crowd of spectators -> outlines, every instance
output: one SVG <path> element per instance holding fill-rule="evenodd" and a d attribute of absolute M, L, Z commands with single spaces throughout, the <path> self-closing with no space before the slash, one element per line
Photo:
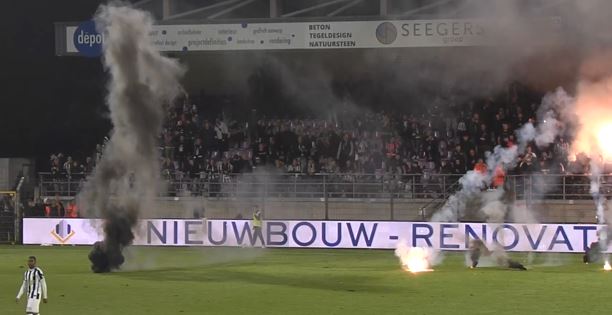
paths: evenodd
<path fill-rule="evenodd" d="M 462 174 L 474 168 L 480 159 L 485 160 L 485 153 L 497 145 L 508 146 L 516 142 L 514 131 L 529 121 L 534 122 L 540 95 L 534 94 L 517 84 L 511 84 L 504 93 L 486 98 L 477 98 L 459 103 L 450 98 L 438 98 L 427 108 L 417 111 L 407 105 L 406 110 L 398 109 L 397 113 L 374 112 L 364 109 L 357 115 L 339 115 L 332 119 L 302 119 L 254 117 L 250 122 L 238 122 L 224 117 L 202 117 L 198 106 L 185 100 L 169 107 L 160 142 L 161 167 L 164 176 L 196 179 L 215 174 L 224 175 L 249 172 L 260 167 L 283 173 L 317 174 L 377 173 L 396 174 Z M 529 147 L 526 153 L 519 157 L 518 167 L 512 172 L 521 173 L 584 173 L 588 164 L 584 159 L 567 160 L 569 144 L 562 136 L 547 148 Z M 78 160 L 60 153 L 50 155 L 52 177 L 79 178 L 92 171 L 103 150 L 103 145 L 98 145 L 94 154 Z"/>
<path fill-rule="evenodd" d="M 79 214 L 75 199 L 65 200 L 63 201 L 58 194 L 53 198 L 48 198 L 28 201 L 25 207 L 24 216 L 31 217 L 55 217 L 78 218 Z"/>

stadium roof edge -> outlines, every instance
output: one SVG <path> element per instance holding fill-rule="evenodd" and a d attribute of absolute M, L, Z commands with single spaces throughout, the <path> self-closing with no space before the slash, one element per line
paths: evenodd
<path fill-rule="evenodd" d="M 341 16 L 354 17 L 369 16 L 379 20 L 385 17 L 404 17 L 413 16 L 419 13 L 424 13 L 429 19 L 436 15 L 440 18 L 459 18 L 457 17 L 470 18 L 462 14 L 473 11 L 482 11 L 475 8 L 485 9 L 489 7 L 494 8 L 495 4 L 488 0 L 330 0 L 324 1 L 310 0 L 168 0 L 143 0 L 134 2 L 134 6 L 150 12 L 159 20 L 213 20 L 230 16 L 234 16 L 233 20 L 242 20 L 247 16 L 255 17 L 259 19 L 298 18 L 303 17 L 320 18 Z M 552 10 L 556 7 L 571 3 L 569 0 L 530 0 L 527 5 L 523 0 L 504 0 L 505 3 L 512 3 L 511 7 L 521 10 L 529 11 L 533 10 L 537 11 Z"/>
<path fill-rule="evenodd" d="M 226 24 L 249 23 L 278 23 L 321 22 L 363 21 L 408 20 L 415 20 L 428 19 L 433 20 L 452 19 L 456 19 L 456 17 L 435 16 L 424 14 L 407 17 L 402 15 L 372 16 L 333 16 L 329 17 L 325 16 L 317 17 L 302 17 L 270 18 L 244 18 L 222 19 L 191 19 L 169 20 L 156 20 L 155 25 L 186 25 L 209 24 Z M 75 26 L 83 21 L 59 21 L 53 23 L 56 25 Z M 479 18 L 466 16 L 460 18 L 462 19 Z"/>

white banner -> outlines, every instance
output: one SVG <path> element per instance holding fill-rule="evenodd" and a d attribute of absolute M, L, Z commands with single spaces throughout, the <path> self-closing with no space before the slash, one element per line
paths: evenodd
<path fill-rule="evenodd" d="M 500 31 L 496 21 L 479 19 L 446 19 L 438 20 L 353 21 L 273 23 L 200 24 L 188 25 L 155 25 L 150 35 L 153 43 L 160 51 L 204 51 L 227 50 L 266 50 L 289 49 L 333 49 L 356 48 L 472 46 L 505 44 L 505 40 L 499 36 Z M 76 26 L 65 27 L 66 44 L 65 51 L 69 53 L 78 53 L 89 56 L 100 55 L 103 38 L 97 31 L 93 22 L 88 21 Z M 544 30 L 548 33 L 558 33 L 561 24 L 559 18 L 545 18 L 538 25 L 548 26 Z"/>
<path fill-rule="evenodd" d="M 488 244 L 497 244 L 509 251 L 566 252 L 584 252 L 586 247 L 597 240 L 598 225 L 578 224 L 504 224 L 407 222 L 371 221 L 264 221 L 262 238 L 256 237 L 249 220 L 196 220 L 156 219 L 154 220 L 142 220 L 134 230 L 136 237 L 134 245 L 183 246 L 261 246 L 263 241 L 267 247 L 349 248 L 364 248 L 387 249 L 395 248 L 398 241 L 406 242 L 408 246 L 430 247 L 443 250 L 464 250 L 469 247 L 469 239 L 483 239 Z M 24 229 L 23 236 L 24 244 L 66 244 L 89 245 L 102 239 L 102 220 L 94 219 L 50 219 L 26 218 L 23 224 Z"/>

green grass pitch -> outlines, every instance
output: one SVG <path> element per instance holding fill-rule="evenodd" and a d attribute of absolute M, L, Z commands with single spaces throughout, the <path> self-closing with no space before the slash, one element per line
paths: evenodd
<path fill-rule="evenodd" d="M 463 254 L 448 254 L 443 263 L 432 272 L 413 275 L 400 269 L 393 251 L 371 250 L 259 249 L 237 248 L 157 248 L 133 247 L 129 253 L 131 259 L 123 271 L 106 274 L 90 273 L 87 257 L 88 247 L 1 246 L 0 254 L 0 315 L 24 314 L 24 302 L 17 304 L 14 300 L 19 287 L 27 256 L 36 255 L 46 275 L 49 289 L 49 304 L 41 304 L 41 314 L 306 314 L 582 314 L 609 314 L 612 310 L 612 274 L 601 270 L 601 265 L 583 265 L 578 255 L 554 256 L 564 262 L 556 267 L 542 264 L 550 257 L 538 256 L 533 260 L 529 271 L 523 272 L 491 267 L 472 270 L 465 267 Z M 518 254 L 513 257 L 525 263 L 527 254 Z"/>

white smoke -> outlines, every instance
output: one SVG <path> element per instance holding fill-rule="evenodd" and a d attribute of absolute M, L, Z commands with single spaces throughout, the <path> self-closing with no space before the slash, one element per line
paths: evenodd
<path fill-rule="evenodd" d="M 598 231 L 599 242 L 599 246 L 602 252 L 607 251 L 608 245 L 608 227 L 612 222 L 606 220 L 605 205 L 606 198 L 600 194 L 600 177 L 602 174 L 601 162 L 595 157 L 591 156 L 590 165 L 591 174 L 590 175 L 590 192 L 595 203 L 596 208 L 597 224 L 607 225 Z M 608 262 L 608 254 L 606 254 L 605 261 Z"/>
<path fill-rule="evenodd" d="M 600 193 L 600 177 L 602 174 L 602 170 L 601 163 L 595 158 L 591 158 L 590 163 L 590 192 L 592 196 L 596 206 L 597 223 L 604 224 L 605 222 L 605 217 L 604 208 L 605 198 Z"/>
<path fill-rule="evenodd" d="M 461 188 L 447 200 L 440 210 L 433 214 L 431 221 L 436 222 L 451 222 L 456 221 L 462 217 L 469 202 L 479 197 L 481 202 L 480 213 L 488 223 L 503 223 L 510 209 L 512 218 L 532 223 L 538 222 L 535 217 L 526 207 L 516 207 L 505 202 L 504 197 L 507 192 L 501 187 L 491 191 L 484 191 L 492 182 L 499 168 L 505 173 L 517 166 L 518 157 L 525 152 L 528 146 L 534 143 L 541 148 L 545 148 L 554 142 L 559 136 L 564 134 L 572 125 L 574 99 L 568 95 L 562 88 L 558 88 L 556 91 L 546 94 L 542 101 L 537 115 L 538 121 L 537 126 L 530 122 L 515 131 L 518 143 L 505 147 L 497 145 L 492 152 L 486 152 L 487 171 L 483 174 L 473 170 L 468 171 L 460 180 Z M 497 255 L 505 255 L 502 249 L 496 249 Z"/>
<path fill-rule="evenodd" d="M 482 189 L 486 187 L 486 183 L 487 175 L 471 170 L 459 179 L 461 189 L 449 197 L 440 210 L 434 213 L 431 219 L 432 222 L 453 222 L 458 220 L 464 213 L 468 201 L 479 195 Z"/>
<path fill-rule="evenodd" d="M 485 220 L 490 223 L 503 223 L 506 215 L 508 205 L 504 204 L 501 200 L 505 192 L 503 188 L 499 188 L 492 191 L 486 192 L 481 194 L 481 198 L 483 206 L 480 210 L 483 215 L 485 216 Z"/>
<path fill-rule="evenodd" d="M 512 222 L 523 223 L 539 223 L 538 219 L 527 205 L 525 202 L 518 202 L 511 205 L 509 216 Z"/>
<path fill-rule="evenodd" d="M 542 103 L 538 110 L 537 114 L 539 121 L 537 130 L 537 134 L 534 139 L 537 146 L 542 148 L 547 146 L 555 141 L 558 136 L 573 128 L 576 119 L 575 108 L 575 99 L 566 92 L 563 88 L 559 87 L 554 92 L 548 93 L 544 96 Z"/>
<path fill-rule="evenodd" d="M 528 144 L 535 139 L 537 135 L 537 131 L 533 124 L 530 122 L 528 122 L 521 128 L 516 132 L 517 136 L 518 144 L 518 151 L 523 152 Z"/>

